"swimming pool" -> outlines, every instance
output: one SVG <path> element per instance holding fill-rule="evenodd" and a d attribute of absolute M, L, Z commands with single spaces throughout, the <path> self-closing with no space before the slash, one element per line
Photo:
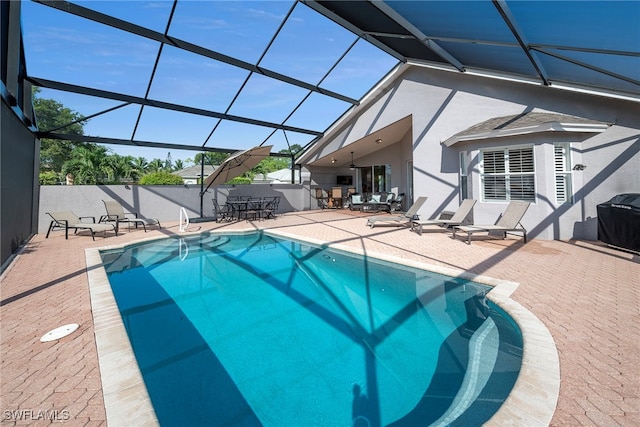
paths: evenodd
<path fill-rule="evenodd" d="M 181 239 L 166 239 L 102 253 L 113 291 L 159 422 L 164 425 L 403 425 L 452 424 L 476 425 L 490 418 L 505 399 L 517 377 L 521 364 L 522 336 L 512 320 L 486 298 L 489 286 L 300 242 L 257 233 L 240 235 L 205 234 Z"/>

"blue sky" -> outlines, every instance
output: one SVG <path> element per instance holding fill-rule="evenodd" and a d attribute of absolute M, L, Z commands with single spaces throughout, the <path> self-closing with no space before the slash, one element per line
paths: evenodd
<path fill-rule="evenodd" d="M 351 106 L 348 102 L 305 89 L 200 55 L 165 45 L 154 73 L 160 43 L 29 1 L 22 2 L 25 51 L 28 75 L 120 93 L 151 99 L 322 132 Z M 244 1 L 179 0 L 168 31 L 170 36 L 263 68 L 357 100 L 395 66 L 398 61 L 303 4 L 287 0 Z M 640 1 L 527 1 L 507 0 L 510 12 L 529 45 L 536 48 L 535 56 L 554 86 L 573 85 L 637 94 L 640 77 Z M 539 80 L 539 75 L 491 0 L 475 1 L 390 1 L 385 4 L 405 17 L 416 29 L 432 38 L 468 70 L 490 70 Z M 266 142 L 277 152 L 291 144 L 306 145 L 314 136 L 297 132 L 273 131 L 269 128 L 160 109 L 130 105 L 92 119 L 85 129 L 87 135 L 189 145 L 241 150 Z M 114 0 L 76 2 L 83 6 L 164 34 L 173 4 L 172 0 Z M 118 102 L 43 89 L 41 97 L 52 98 L 86 116 L 118 106 Z M 113 152 L 151 158 L 166 158 L 167 149 L 143 149 L 112 145 Z M 172 150 L 172 159 L 194 157 L 194 152 Z M 610 71 L 601 73 L 580 64 Z M 281 29 L 280 25 L 288 13 L 292 14 Z M 280 30 L 272 44 L 268 42 Z"/>
<path fill-rule="evenodd" d="M 160 47 L 160 43 L 25 0 L 22 5 L 25 52 L 29 76 L 142 97 L 148 92 L 148 98 L 322 132 L 351 105 L 347 102 L 306 90 L 259 74 L 252 74 L 237 99 L 229 106 L 250 71 L 170 46 L 164 46 L 150 88 L 148 84 Z M 250 63 L 259 62 L 259 66 L 358 100 L 398 62 L 393 58 L 302 4 L 297 4 L 278 36 L 262 58 L 266 47 L 294 3 L 290 1 L 179 1 L 168 32 L 171 36 Z M 206 146 L 241 149 L 260 144 L 272 133 L 272 129 L 223 120 L 216 128 L 218 119 L 145 107 L 134 133 L 140 110 L 139 106 L 129 105 L 92 119 L 85 127 L 85 135 L 162 142 L 198 146 L 205 142 L 215 126 L 216 130 Z M 168 0 L 111 1 L 74 2 L 80 5 L 125 20 L 161 33 L 165 31 L 173 2 Z M 86 116 L 118 106 L 121 102 L 44 89 L 39 96 L 53 99 Z M 277 131 L 266 144 L 274 144 L 273 152 L 287 147 L 286 143 L 304 145 L 314 137 L 301 133 Z M 112 151 L 121 154 L 165 159 L 169 150 L 108 145 Z M 172 160 L 194 157 L 195 152 L 171 149 Z M 321 80 L 351 45 L 350 50 L 326 78 Z M 286 118 L 306 96 L 306 100 L 291 117 Z"/>

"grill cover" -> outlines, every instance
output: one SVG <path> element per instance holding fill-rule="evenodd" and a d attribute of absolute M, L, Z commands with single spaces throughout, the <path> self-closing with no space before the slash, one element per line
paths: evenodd
<path fill-rule="evenodd" d="M 621 194 L 615 196 L 607 202 L 597 205 L 598 227 L 598 240 L 611 245 L 634 251 L 640 251 L 640 194 Z"/>

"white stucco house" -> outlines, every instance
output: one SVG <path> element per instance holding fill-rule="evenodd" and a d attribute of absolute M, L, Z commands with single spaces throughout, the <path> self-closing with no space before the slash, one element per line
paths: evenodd
<path fill-rule="evenodd" d="M 174 172 L 174 174 L 179 175 L 183 180 L 184 184 L 199 184 L 202 176 L 206 177 L 215 171 L 216 167 L 209 165 L 204 165 L 204 175 L 203 173 L 201 165 L 194 165 Z"/>
<path fill-rule="evenodd" d="M 408 203 L 419 196 L 429 197 L 420 212 L 421 218 L 432 218 L 443 210 L 455 210 L 463 198 L 477 199 L 473 212 L 473 223 L 493 224 L 511 200 L 526 200 L 532 203 L 522 222 L 531 239 L 597 239 L 596 206 L 621 193 L 640 193 L 640 105 L 636 100 L 622 96 L 608 97 L 507 80 L 451 72 L 414 64 L 402 64 L 371 92 L 360 105 L 351 109 L 313 146 L 298 161 L 311 171 L 311 187 L 332 188 L 340 177 L 351 175 L 358 192 L 387 191 L 396 188 L 407 195 Z"/>
<path fill-rule="evenodd" d="M 266 179 L 271 183 L 292 183 L 292 174 L 291 169 L 285 168 L 272 172 L 268 173 Z M 294 170 L 294 182 L 299 183 L 309 182 L 310 177 L 310 173 L 305 170 L 302 171 L 298 170 Z"/>

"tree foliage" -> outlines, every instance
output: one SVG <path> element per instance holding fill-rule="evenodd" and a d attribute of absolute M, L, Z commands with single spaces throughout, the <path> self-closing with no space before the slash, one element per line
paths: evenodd
<path fill-rule="evenodd" d="M 256 174 L 262 174 L 266 176 L 268 173 L 276 171 L 283 169 L 288 168 L 290 163 L 286 158 L 276 157 L 268 157 L 263 160 L 251 170 Z"/>
<path fill-rule="evenodd" d="M 145 175 L 140 179 L 139 184 L 144 185 L 176 185 L 183 184 L 183 180 L 180 176 L 164 171 L 157 171 Z"/>
<path fill-rule="evenodd" d="M 251 177 L 243 176 L 239 176 L 241 177 L 236 177 L 225 184 L 229 184 L 237 185 L 241 184 L 250 184 L 252 183 L 252 179 Z"/>
<path fill-rule="evenodd" d="M 245 176 L 250 176 L 251 180 L 256 174 L 261 174 L 266 177 L 269 173 L 288 168 L 291 168 L 291 158 L 281 157 L 267 157 L 252 169 L 251 174 L 245 174 Z M 293 154 L 295 157 L 303 148 L 297 144 L 292 144 L 289 149 L 283 149 L 278 152 L 282 154 Z"/>
<path fill-rule="evenodd" d="M 74 184 L 94 185 L 107 183 L 113 175 L 113 172 L 107 158 L 107 148 L 95 145 L 86 145 L 88 146 L 76 147 L 71 153 L 71 158 L 63 164 L 62 171 L 64 175 L 72 175 Z"/>
<path fill-rule="evenodd" d="M 147 170 L 150 172 L 158 172 L 164 169 L 164 161 L 158 158 L 155 158 L 148 163 Z"/>
<path fill-rule="evenodd" d="M 207 152 L 203 153 L 197 153 L 194 158 L 194 164 L 198 165 L 201 164 L 202 158 L 204 154 L 205 164 L 207 165 L 216 166 L 221 164 L 230 156 L 228 153 L 216 152 Z"/>
<path fill-rule="evenodd" d="M 39 184 L 42 185 L 56 185 L 60 183 L 61 179 L 60 174 L 53 171 L 42 171 L 44 172 L 40 172 L 39 179 Z"/>
<path fill-rule="evenodd" d="M 292 144 L 289 149 L 283 149 L 279 151 L 279 153 L 286 154 L 293 154 L 295 158 L 296 157 L 302 152 L 302 148 L 303 147 L 298 144 Z"/>
<path fill-rule="evenodd" d="M 46 99 L 36 96 L 40 92 L 40 88 L 34 88 L 33 94 L 34 109 L 36 113 L 37 124 L 40 131 L 53 131 L 77 135 L 83 135 L 84 131 L 83 127 L 87 122 L 82 115 L 66 107 L 60 103 L 52 99 Z M 41 140 L 40 167 L 42 171 L 48 171 L 61 172 L 63 164 L 71 157 L 71 153 L 75 147 L 83 146 L 86 144 L 68 141 L 43 138 Z"/>

